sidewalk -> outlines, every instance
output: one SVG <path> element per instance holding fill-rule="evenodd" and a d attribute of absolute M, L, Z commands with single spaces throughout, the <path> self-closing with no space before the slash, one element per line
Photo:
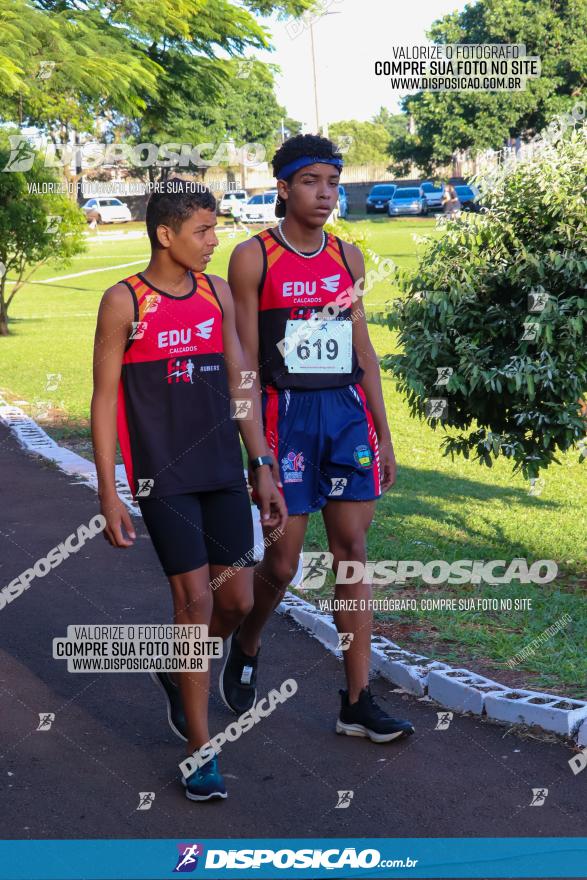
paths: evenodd
<path fill-rule="evenodd" d="M 294 677 L 299 692 L 236 742 L 226 744 L 220 757 L 230 795 L 227 801 L 200 805 L 185 800 L 177 766 L 183 755 L 183 745 L 168 729 L 163 698 L 145 674 L 76 675 L 67 673 L 64 662 L 51 659 L 52 638 L 65 635 L 68 624 L 160 623 L 171 620 L 170 593 L 143 524 L 137 519 L 137 542 L 131 550 L 115 550 L 99 535 L 0 611 L 3 636 L 0 652 L 0 738 L 7 807 L 0 822 L 1 838 L 170 837 L 278 837 L 577 836 L 586 834 L 585 803 L 587 772 L 574 775 L 567 761 L 575 752 L 558 741 L 523 739 L 487 721 L 455 715 L 448 730 L 436 731 L 436 707 L 395 692 L 387 681 L 374 680 L 373 691 L 393 715 L 412 718 L 417 732 L 406 741 L 377 746 L 365 740 L 335 736 L 334 725 L 343 678 L 340 662 L 286 617 L 275 615 L 266 632 L 260 664 L 260 694 Z M 20 449 L 6 427 L 0 424 L 0 587 L 5 585 L 98 512 L 96 493 Z M 217 696 L 218 663 L 212 672 L 211 732 L 219 732 L 233 719 Z M 50 731 L 36 731 L 40 711 L 56 713 Z M 138 811 L 139 791 L 156 793 L 151 809 Z M 339 791 L 354 792 L 349 808 L 336 810 Z M 534 789 L 549 789 L 543 806 L 530 807 Z"/>

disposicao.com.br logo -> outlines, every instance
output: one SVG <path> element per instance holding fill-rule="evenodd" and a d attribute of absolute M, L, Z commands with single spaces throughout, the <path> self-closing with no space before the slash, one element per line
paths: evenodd
<path fill-rule="evenodd" d="M 314 869 L 339 870 L 344 867 L 358 869 L 371 869 L 377 867 L 414 867 L 418 861 L 410 858 L 391 860 L 382 860 L 380 852 L 375 849 L 358 850 L 353 847 L 341 848 L 318 849 L 309 848 L 305 849 L 207 849 L 204 868 L 233 870 L 244 869 L 258 869 L 265 865 L 278 869 Z"/>
<path fill-rule="evenodd" d="M 174 873 L 182 873 L 193 872 L 197 866 L 199 858 L 203 855 L 204 850 L 202 845 L 198 843 L 183 843 L 177 844 L 178 850 L 178 855 L 177 862 L 173 870 Z"/>

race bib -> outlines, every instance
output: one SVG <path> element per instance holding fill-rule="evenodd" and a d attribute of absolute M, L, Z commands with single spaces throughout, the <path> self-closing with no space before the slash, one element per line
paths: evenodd
<path fill-rule="evenodd" d="M 286 322 L 285 351 L 284 361 L 289 373 L 352 373 L 352 321 L 328 319 L 317 321 L 291 319 Z"/>

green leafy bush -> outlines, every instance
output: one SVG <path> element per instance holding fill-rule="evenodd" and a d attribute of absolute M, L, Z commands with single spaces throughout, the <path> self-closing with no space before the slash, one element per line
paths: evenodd
<path fill-rule="evenodd" d="M 340 238 L 358 247 L 362 252 L 366 260 L 368 255 L 368 237 L 362 229 L 358 229 L 356 225 L 342 219 L 336 221 L 327 223 L 325 227 L 326 231 L 331 233 Z"/>
<path fill-rule="evenodd" d="M 447 223 L 443 236 L 427 244 L 415 273 L 398 273 L 398 282 L 406 297 L 395 301 L 387 317 L 388 327 L 398 330 L 402 354 L 384 356 L 382 366 L 393 373 L 414 414 L 427 418 L 434 429 L 441 423 L 447 434 L 442 443 L 445 455 L 471 455 L 489 467 L 500 454 L 512 460 L 515 470 L 531 478 L 556 460 L 557 450 L 565 451 L 584 438 L 587 426 L 578 403 L 587 388 L 587 187 L 587 128 L 584 124 L 539 148 L 533 157 L 513 164 L 482 186 L 484 213 L 463 215 Z M 426 400 L 444 397 L 448 402 L 446 417 L 433 419 L 426 415 Z M 529 311 L 530 294 L 541 294 L 547 305 L 540 311 Z M 436 384 L 440 367 L 450 367 L 453 371 L 446 386 Z"/>

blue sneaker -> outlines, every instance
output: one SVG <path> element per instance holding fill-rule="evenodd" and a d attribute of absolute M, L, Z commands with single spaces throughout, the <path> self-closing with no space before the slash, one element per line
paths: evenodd
<path fill-rule="evenodd" d="M 187 742 L 187 722 L 184 714 L 180 690 L 178 686 L 174 684 L 166 672 L 153 672 L 149 675 L 155 683 L 161 688 L 165 694 L 167 702 L 167 712 L 168 722 L 171 729 L 180 739 Z"/>
<path fill-rule="evenodd" d="M 217 755 L 213 755 L 209 760 L 191 774 L 188 778 L 182 777 L 182 782 L 186 789 L 186 797 L 191 800 L 196 801 L 203 801 L 215 798 L 226 798 L 227 794 L 223 777 L 218 768 L 218 759 Z"/>

